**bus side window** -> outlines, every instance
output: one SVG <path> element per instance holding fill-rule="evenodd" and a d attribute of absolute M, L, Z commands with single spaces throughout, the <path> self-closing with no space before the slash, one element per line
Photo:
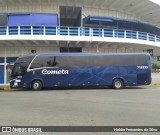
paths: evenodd
<path fill-rule="evenodd" d="M 58 62 L 56 60 L 56 56 L 49 56 L 51 57 L 47 57 L 46 62 L 46 67 L 53 67 L 58 66 Z"/>
<path fill-rule="evenodd" d="M 47 62 L 46 67 L 53 67 L 58 66 L 58 62 L 54 61 L 56 62 L 48 61 Z"/>

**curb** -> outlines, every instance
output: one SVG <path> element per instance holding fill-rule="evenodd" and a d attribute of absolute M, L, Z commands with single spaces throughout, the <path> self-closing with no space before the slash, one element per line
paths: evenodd
<path fill-rule="evenodd" d="M 160 85 L 160 82 L 155 82 L 157 83 L 153 83 L 148 86 L 155 86 Z"/>
<path fill-rule="evenodd" d="M 23 90 L 21 89 L 15 88 L 11 88 L 8 86 L 2 86 L 1 88 L 0 86 L 0 90 L 12 91 L 13 90 Z"/>

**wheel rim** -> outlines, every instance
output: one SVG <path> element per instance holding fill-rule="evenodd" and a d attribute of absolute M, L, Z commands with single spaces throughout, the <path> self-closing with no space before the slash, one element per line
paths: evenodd
<path fill-rule="evenodd" d="M 121 88 L 122 85 L 120 81 L 116 81 L 115 84 L 116 89 L 117 88 Z"/>
<path fill-rule="evenodd" d="M 38 84 L 37 82 L 33 84 L 33 88 L 36 89 L 38 89 L 40 85 L 39 86 L 39 82 Z"/>

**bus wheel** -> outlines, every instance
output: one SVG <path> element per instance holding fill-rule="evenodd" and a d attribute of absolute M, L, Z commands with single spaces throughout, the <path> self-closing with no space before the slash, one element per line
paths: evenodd
<path fill-rule="evenodd" d="M 37 80 L 33 81 L 32 85 L 32 89 L 35 90 L 41 90 L 42 89 L 42 85 L 41 81 Z"/>
<path fill-rule="evenodd" d="M 121 89 L 123 86 L 123 81 L 120 79 L 115 79 L 113 82 L 113 88 L 116 89 Z"/>

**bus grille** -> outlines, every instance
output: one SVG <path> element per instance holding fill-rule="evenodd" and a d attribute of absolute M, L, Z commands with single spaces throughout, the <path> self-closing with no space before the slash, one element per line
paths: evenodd
<path fill-rule="evenodd" d="M 138 74 L 137 79 L 137 83 L 140 84 L 145 84 L 145 81 L 147 81 L 148 75 L 149 74 Z"/>

